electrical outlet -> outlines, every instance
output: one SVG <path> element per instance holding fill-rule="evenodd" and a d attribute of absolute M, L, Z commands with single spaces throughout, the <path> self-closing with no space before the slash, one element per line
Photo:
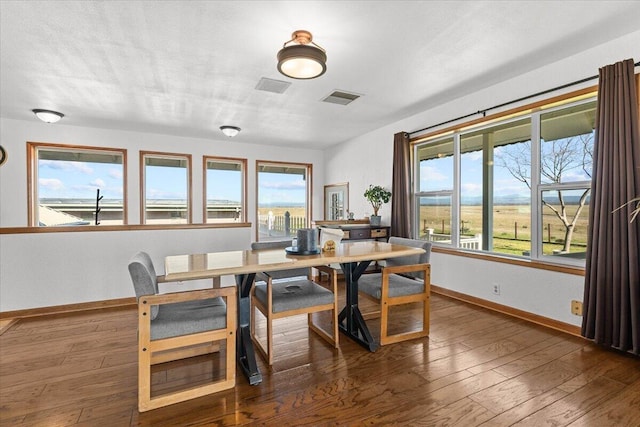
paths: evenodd
<path fill-rule="evenodd" d="M 573 300 L 571 302 L 571 313 L 578 316 L 582 316 L 583 312 L 583 304 L 581 301 Z"/>
<path fill-rule="evenodd" d="M 500 286 L 501 285 L 493 283 L 492 293 L 495 295 L 500 295 Z"/>

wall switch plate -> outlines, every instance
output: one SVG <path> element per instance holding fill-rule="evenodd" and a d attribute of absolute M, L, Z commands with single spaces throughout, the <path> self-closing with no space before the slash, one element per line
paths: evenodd
<path fill-rule="evenodd" d="M 571 302 L 571 313 L 578 316 L 582 316 L 583 312 L 583 304 L 581 301 L 573 300 Z"/>

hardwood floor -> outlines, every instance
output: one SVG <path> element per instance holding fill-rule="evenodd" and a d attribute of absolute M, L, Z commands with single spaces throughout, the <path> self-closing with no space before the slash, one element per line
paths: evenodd
<path fill-rule="evenodd" d="M 640 359 L 602 349 L 581 339 L 444 297 L 432 294 L 431 337 L 387 346 L 372 354 L 343 336 L 337 353 L 318 336 L 308 334 L 304 317 L 282 320 L 276 324 L 275 363 L 271 371 L 259 360 L 264 379 L 259 386 L 249 386 L 245 378 L 238 372 L 238 385 L 232 390 L 140 414 L 137 408 L 136 313 L 131 309 L 113 309 L 19 320 L 0 336 L 0 426 L 103 426 L 310 425 L 513 426 L 640 426 Z M 168 388 L 186 374 L 194 381 L 206 380 L 220 368 L 216 356 L 204 356 L 162 367 L 153 373 L 155 386 Z M 402 309 L 395 313 L 397 323 L 407 325 L 420 318 L 418 310 Z M 367 320 L 373 332 L 378 320 Z"/>

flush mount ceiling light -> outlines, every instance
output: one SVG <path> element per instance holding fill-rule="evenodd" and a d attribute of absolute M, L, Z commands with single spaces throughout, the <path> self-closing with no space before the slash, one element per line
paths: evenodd
<path fill-rule="evenodd" d="M 221 126 L 220 129 L 225 135 L 229 137 L 233 137 L 237 135 L 241 130 L 239 127 L 233 126 Z"/>
<path fill-rule="evenodd" d="M 318 77 L 325 73 L 327 57 L 324 49 L 312 42 L 312 34 L 305 30 L 297 30 L 292 35 L 292 39 L 284 43 L 283 47 L 277 54 L 278 63 L 277 67 L 279 72 L 286 76 L 296 79 L 310 79 Z"/>
<path fill-rule="evenodd" d="M 32 111 L 36 116 L 38 118 L 44 122 L 49 123 L 55 123 L 61 119 L 65 115 L 56 111 L 41 109 L 33 109 Z"/>

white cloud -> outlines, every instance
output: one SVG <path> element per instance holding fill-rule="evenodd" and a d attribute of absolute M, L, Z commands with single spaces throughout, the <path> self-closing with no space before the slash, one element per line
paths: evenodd
<path fill-rule="evenodd" d="M 463 153 L 462 156 L 463 162 L 464 160 L 475 161 L 482 160 L 483 156 L 483 154 L 481 150 L 471 152 Z"/>
<path fill-rule="evenodd" d="M 479 184 L 473 183 L 465 183 L 461 185 L 461 187 L 462 193 L 466 196 L 479 195 L 483 194 L 482 193 L 482 185 L 478 183 Z"/>
<path fill-rule="evenodd" d="M 120 180 L 123 178 L 123 173 L 121 169 L 110 169 L 108 173 L 108 175 L 112 178 Z"/>
<path fill-rule="evenodd" d="M 39 166 L 43 168 L 48 168 L 56 170 L 75 171 L 85 174 L 89 175 L 93 173 L 93 169 L 83 162 L 60 161 L 48 160 L 39 160 Z"/>
<path fill-rule="evenodd" d="M 39 182 L 39 186 L 46 190 L 57 191 L 64 189 L 64 184 L 61 180 L 54 178 L 47 179 L 45 178 L 41 178 L 37 181 Z"/>
<path fill-rule="evenodd" d="M 294 182 L 267 182 L 260 185 L 260 188 L 265 189 L 291 190 L 306 189 L 306 185 L 304 181 L 296 181 Z"/>
<path fill-rule="evenodd" d="M 185 195 L 177 192 L 173 192 L 160 189 L 151 188 L 146 191 L 146 195 L 147 199 L 178 199 L 182 200 L 185 199 Z"/>
<path fill-rule="evenodd" d="M 89 183 L 92 185 L 99 188 L 104 188 L 106 184 L 105 185 L 105 181 L 99 178 L 98 178 Z"/>
<path fill-rule="evenodd" d="M 420 172 L 422 180 L 435 181 L 444 181 L 449 179 L 449 177 L 442 173 L 434 167 L 426 166 L 421 166 Z"/>

